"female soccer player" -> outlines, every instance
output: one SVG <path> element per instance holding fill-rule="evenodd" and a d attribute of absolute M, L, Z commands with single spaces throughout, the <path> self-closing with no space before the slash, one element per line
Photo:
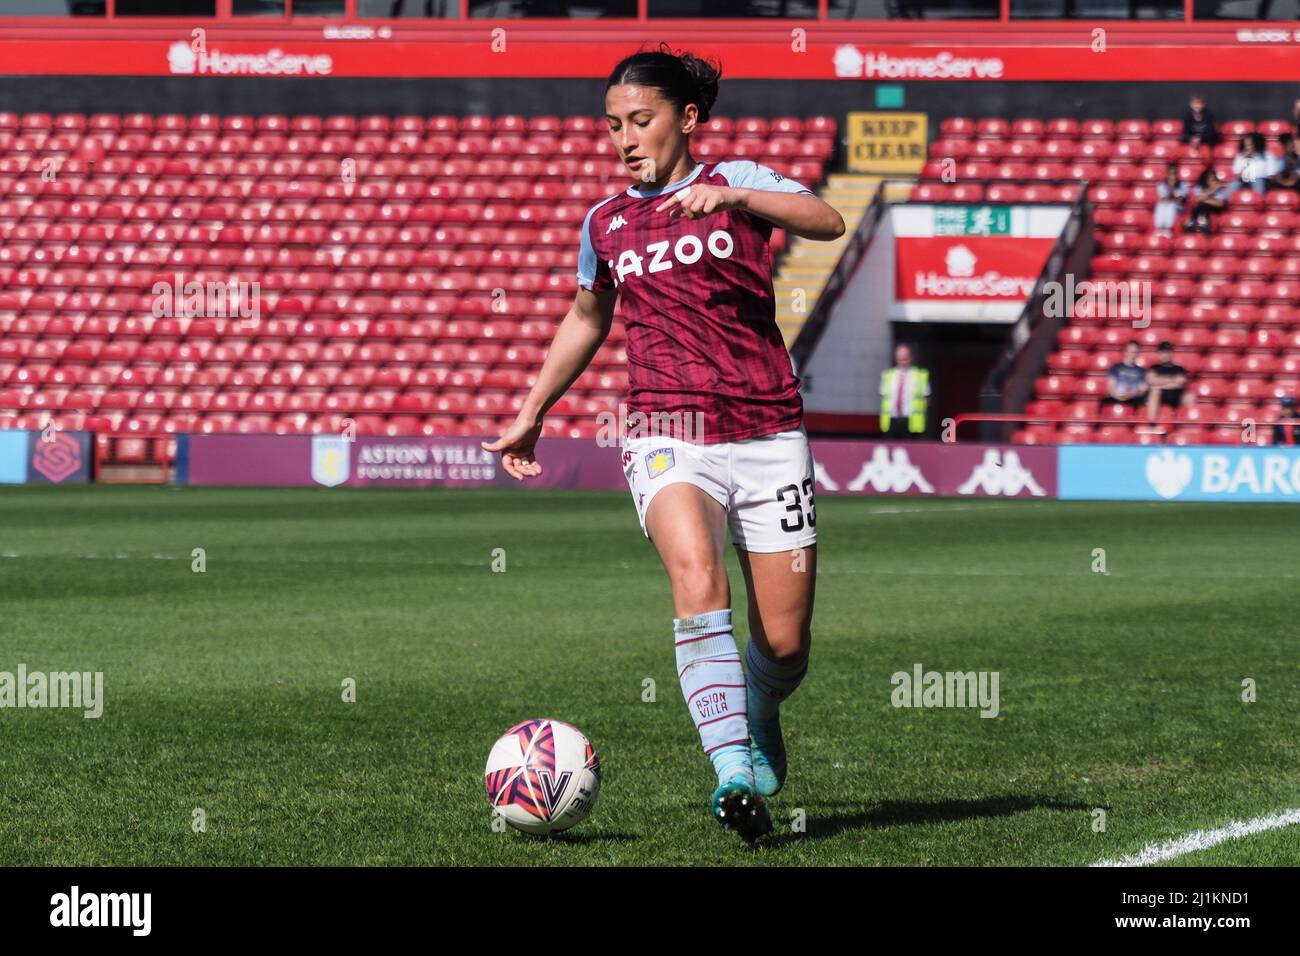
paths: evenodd
<path fill-rule="evenodd" d="M 777 326 L 768 247 L 773 225 L 814 240 L 832 240 L 844 234 L 843 217 L 803 186 L 751 161 L 699 163 L 691 156 L 691 135 L 707 119 L 718 93 L 719 69 L 691 55 L 662 50 L 632 55 L 618 63 L 608 79 L 604 108 L 613 145 L 636 183 L 593 207 L 582 224 L 576 300 L 558 329 L 537 380 L 514 424 L 485 450 L 501 452 L 504 470 L 518 481 L 542 474 L 535 452 L 544 415 L 585 369 L 608 334 L 617 297 L 621 295 L 627 333 L 630 422 L 637 422 L 624 442 L 622 459 L 643 531 L 658 551 L 672 589 L 677 668 L 684 697 L 719 781 L 711 802 L 715 817 L 751 842 L 772 829 L 761 797 L 777 793 L 788 766 L 777 710 L 806 674 L 816 573 L 814 479 L 797 380 Z M 750 628 L 746 679 L 731 629 L 731 594 L 723 556 L 728 526 L 745 577 Z"/>

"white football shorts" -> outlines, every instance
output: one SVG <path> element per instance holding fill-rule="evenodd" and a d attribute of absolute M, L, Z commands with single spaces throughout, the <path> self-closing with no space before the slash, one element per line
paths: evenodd
<path fill-rule="evenodd" d="M 637 437 L 624 442 L 622 460 L 642 529 L 646 535 L 645 515 L 654 497 L 664 486 L 686 481 L 706 492 L 726 509 L 733 545 L 740 550 L 769 553 L 807 547 L 816 543 L 813 462 L 806 432 L 803 428 L 741 441 L 712 444 L 696 444 L 665 437 Z"/>

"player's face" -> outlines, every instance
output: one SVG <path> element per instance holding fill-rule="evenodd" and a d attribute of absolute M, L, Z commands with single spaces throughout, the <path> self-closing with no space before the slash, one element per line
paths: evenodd
<path fill-rule="evenodd" d="M 686 147 L 687 135 L 695 126 L 697 111 L 694 105 L 688 105 L 683 114 L 655 88 L 623 84 L 609 88 L 606 94 L 606 117 L 612 141 L 620 157 L 633 178 L 641 182 L 654 182 L 669 174 Z"/>

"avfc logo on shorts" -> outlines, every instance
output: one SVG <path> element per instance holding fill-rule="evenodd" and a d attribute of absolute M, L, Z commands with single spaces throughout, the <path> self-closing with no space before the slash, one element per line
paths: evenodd
<path fill-rule="evenodd" d="M 648 453 L 645 457 L 649 479 L 654 479 L 675 466 L 674 452 L 672 448 L 664 448 Z"/>

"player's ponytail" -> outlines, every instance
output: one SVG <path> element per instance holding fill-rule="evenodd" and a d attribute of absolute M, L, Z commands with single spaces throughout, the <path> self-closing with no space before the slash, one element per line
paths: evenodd
<path fill-rule="evenodd" d="M 697 106 L 699 123 L 706 123 L 718 95 L 722 73 L 720 64 L 700 58 L 683 51 L 674 52 L 667 44 L 661 44 L 659 51 L 644 51 L 629 56 L 616 65 L 609 77 L 606 89 L 623 84 L 643 86 L 655 88 L 681 111 L 692 102 Z"/>

